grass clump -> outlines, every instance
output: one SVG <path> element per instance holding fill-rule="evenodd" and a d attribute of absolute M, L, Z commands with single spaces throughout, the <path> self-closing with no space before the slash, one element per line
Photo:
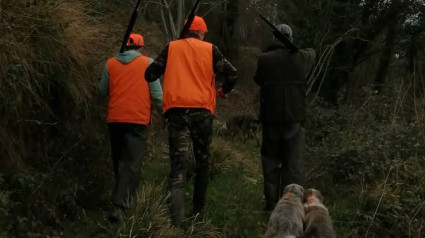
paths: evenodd
<path fill-rule="evenodd" d="M 183 229 L 175 228 L 171 223 L 167 202 L 170 196 L 166 194 L 166 190 L 164 184 L 159 184 L 148 182 L 143 184 L 138 192 L 137 204 L 135 208 L 131 210 L 124 216 L 122 218 L 118 227 L 106 225 L 105 231 L 114 237 L 156 237 L 160 238 L 189 237 L 195 238 L 208 237 L 213 238 L 220 237 L 220 231 L 207 220 L 202 220 L 198 217 L 191 217 L 186 220 L 187 227 Z"/>

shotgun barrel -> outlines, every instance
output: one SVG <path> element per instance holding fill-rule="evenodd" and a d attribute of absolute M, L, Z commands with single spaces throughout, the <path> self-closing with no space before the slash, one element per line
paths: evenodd
<path fill-rule="evenodd" d="M 199 4 L 200 0 L 197 0 L 192 9 L 184 26 L 182 30 L 178 39 L 183 39 L 186 35 L 187 34 L 192 23 L 194 19 L 196 10 Z"/>
<path fill-rule="evenodd" d="M 134 25 L 137 18 L 139 5 L 140 5 L 141 0 L 138 0 L 135 7 L 133 11 L 128 25 L 125 33 L 124 36 L 121 47 L 119 52 L 122 53 L 125 51 L 127 42 Z"/>
<path fill-rule="evenodd" d="M 285 45 L 290 52 L 295 53 L 299 51 L 298 47 L 294 44 L 283 34 L 269 21 L 263 16 L 260 13 L 260 18 L 266 22 L 273 30 L 273 35 L 280 41 Z"/>

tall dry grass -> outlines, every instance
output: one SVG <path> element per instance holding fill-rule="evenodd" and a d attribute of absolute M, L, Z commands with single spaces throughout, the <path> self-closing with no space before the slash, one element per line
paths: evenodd
<path fill-rule="evenodd" d="M 186 218 L 187 227 L 184 229 L 177 228 L 171 225 L 170 216 L 168 210 L 167 201 L 170 197 L 165 192 L 166 190 L 164 184 L 159 185 L 152 183 L 145 183 L 138 192 L 138 201 L 136 207 L 121 219 L 121 224 L 116 232 L 114 237 L 146 237 L 169 238 L 185 237 L 186 238 L 204 238 L 202 237 L 216 238 L 221 237 L 220 231 L 207 220 L 203 220 L 198 217 L 192 217 Z"/>
<path fill-rule="evenodd" d="M 422 75 L 418 76 L 414 76 L 417 74 L 413 74 L 413 83 L 414 87 L 413 91 L 416 92 L 413 94 L 414 96 L 413 102 L 414 110 L 416 116 L 416 120 L 419 126 L 421 132 L 425 137 L 425 86 L 424 79 Z"/>
<path fill-rule="evenodd" d="M 0 107 L 2 114 L 0 132 L 2 140 L 0 152 L 7 167 L 25 167 L 24 158 L 31 155 L 26 154 L 25 149 L 27 131 L 34 131 L 34 127 L 44 127 L 48 128 L 60 126 L 63 122 L 59 120 L 62 115 L 71 114 L 74 110 L 80 110 L 87 116 L 94 99 L 94 92 L 97 79 L 93 69 L 96 65 L 104 42 L 105 34 L 104 27 L 87 15 L 83 4 L 73 1 L 53 1 L 49 0 L 35 1 L 19 1 L 2 1 L 1 10 L 2 25 L 0 23 L 0 50 L 3 54 L 0 54 L 0 99 L 2 103 Z"/>
<path fill-rule="evenodd" d="M 0 53 L 0 174 L 3 174 L 5 182 L 0 185 L 8 202 L 0 204 L 5 216 L 0 217 L 1 227 L 8 227 L 8 232 L 20 236 L 48 232 L 47 225 L 53 230 L 60 230 L 61 224 L 64 220 L 76 216 L 84 206 L 94 207 L 102 204 L 104 191 L 108 186 L 107 160 L 108 156 L 107 150 L 103 150 L 107 144 L 103 135 L 103 106 L 97 98 L 96 87 L 104 60 L 103 48 L 107 41 L 105 26 L 95 17 L 88 12 L 85 5 L 77 1 L 46 0 L 34 1 L 16 0 L 18 1 L 1 1 L 0 10 Z"/>

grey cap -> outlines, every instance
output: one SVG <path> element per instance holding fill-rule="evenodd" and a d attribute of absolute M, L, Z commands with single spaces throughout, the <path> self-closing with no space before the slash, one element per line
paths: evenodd
<path fill-rule="evenodd" d="M 276 26 L 277 29 L 291 41 L 293 41 L 293 33 L 291 27 L 286 24 L 280 24 Z"/>

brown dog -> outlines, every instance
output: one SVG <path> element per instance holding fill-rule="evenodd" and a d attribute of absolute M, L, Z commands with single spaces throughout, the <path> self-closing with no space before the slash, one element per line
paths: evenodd
<path fill-rule="evenodd" d="M 303 238 L 336 238 L 336 236 L 332 224 L 332 222 L 327 209 L 323 204 L 323 197 L 319 191 L 314 189 L 306 189 L 304 196 L 306 202 L 304 203 L 305 213 L 305 224 L 306 228 Z"/>
<path fill-rule="evenodd" d="M 268 229 L 263 238 L 272 238 L 276 237 L 283 238 L 300 237 L 303 232 L 303 226 L 305 215 L 304 207 L 302 203 L 304 195 L 304 191 L 303 187 L 297 184 L 291 184 L 286 186 L 283 192 L 283 197 L 279 201 L 273 211 L 270 217 L 268 225 Z"/>

